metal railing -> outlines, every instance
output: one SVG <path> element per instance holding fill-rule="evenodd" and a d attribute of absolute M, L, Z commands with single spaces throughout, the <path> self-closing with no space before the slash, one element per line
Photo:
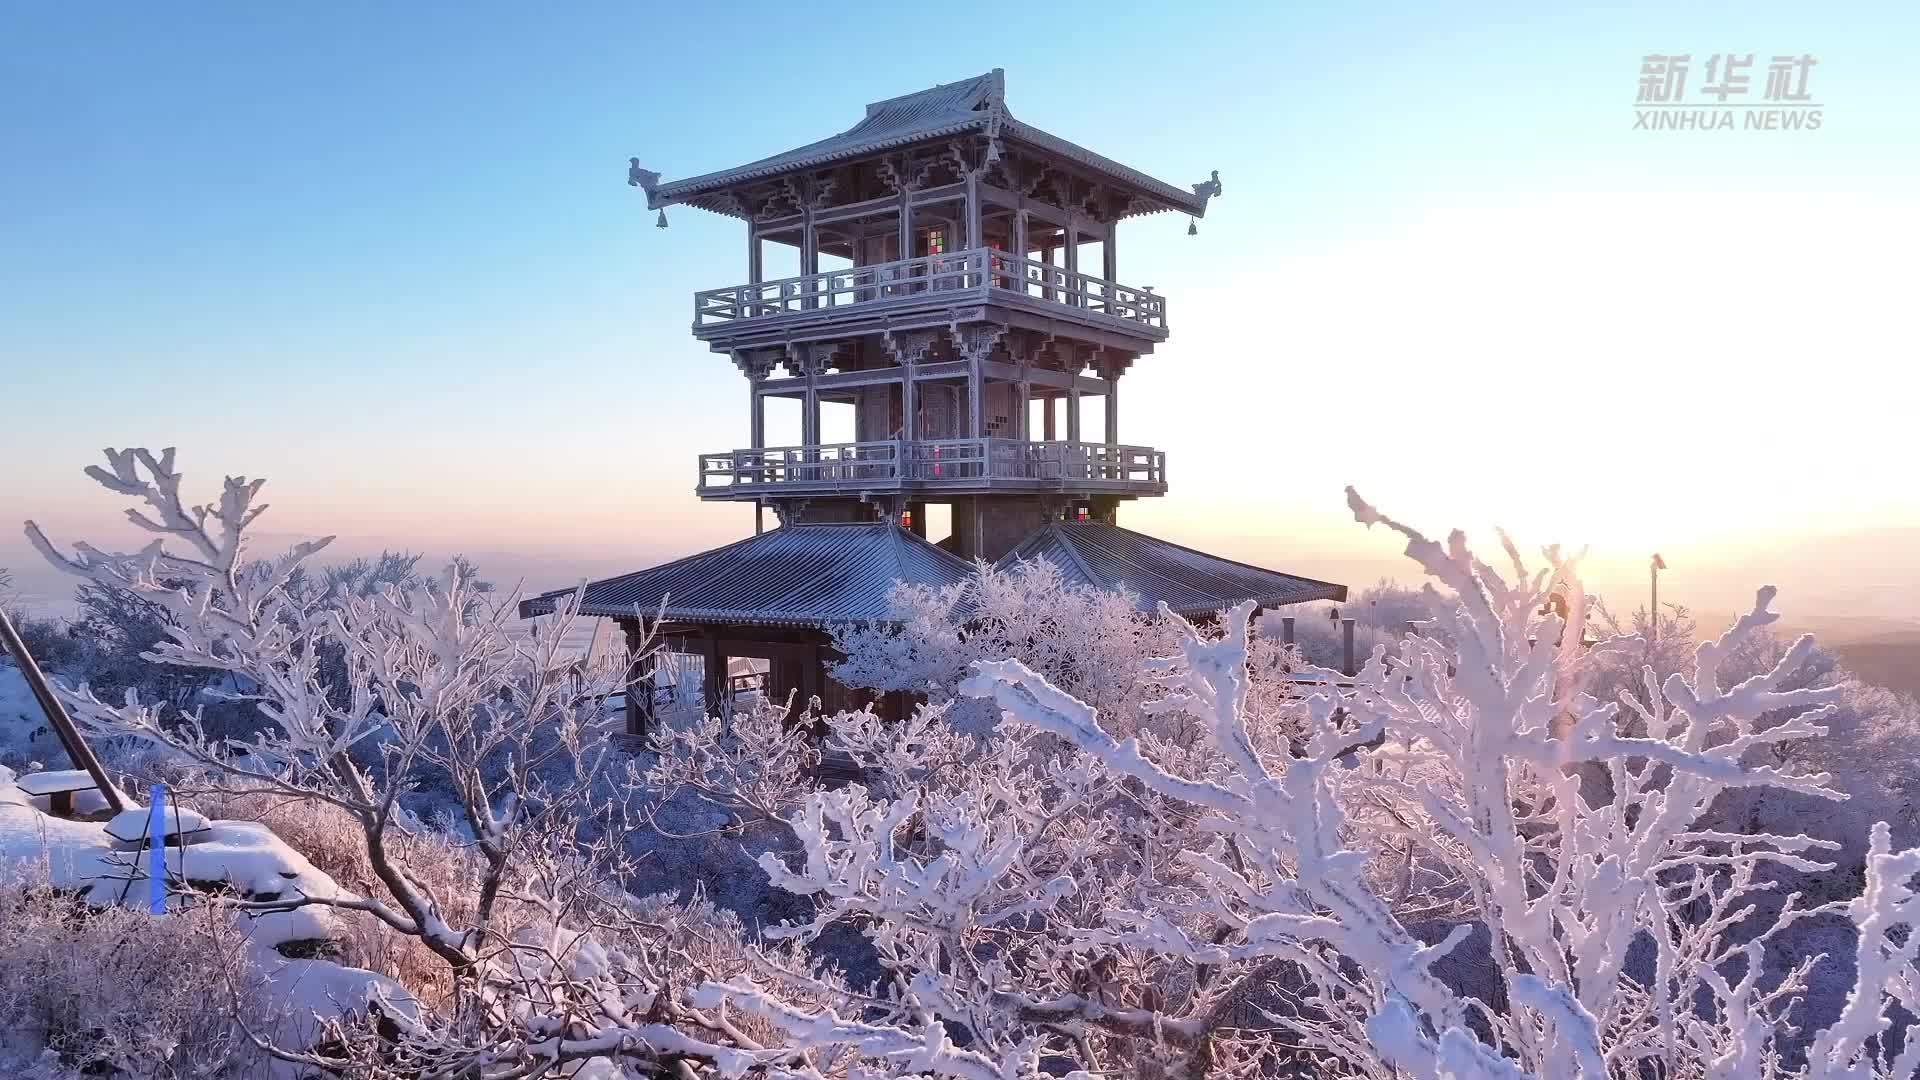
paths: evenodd
<path fill-rule="evenodd" d="M 693 317 L 697 328 L 741 320 L 837 309 L 938 294 L 943 298 L 959 299 L 970 292 L 985 300 L 989 289 L 1015 293 L 1164 331 L 1166 324 L 1165 297 L 1152 292 L 986 247 L 696 292 Z"/>
<path fill-rule="evenodd" d="M 898 440 L 744 449 L 699 455 L 698 491 L 717 494 L 749 487 L 757 490 L 808 487 L 828 487 L 858 491 L 1009 481 L 1054 481 L 1132 489 L 1161 488 L 1166 482 L 1165 453 L 1149 447 L 1116 444 L 988 438 L 984 439 Z"/>

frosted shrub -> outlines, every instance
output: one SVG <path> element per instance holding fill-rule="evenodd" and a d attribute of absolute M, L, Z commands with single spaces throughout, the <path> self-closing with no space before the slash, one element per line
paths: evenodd
<path fill-rule="evenodd" d="M 787 706 L 763 700 L 737 708 L 726 718 L 701 714 L 663 724 L 655 739 L 658 755 L 643 778 L 658 802 L 666 802 L 684 789 L 729 813 L 729 824 L 756 824 L 776 821 L 809 789 L 811 770 L 819 761 L 811 717 L 799 716 L 790 721 Z"/>
<path fill-rule="evenodd" d="M 1139 677 L 1142 662 L 1173 649 L 1179 637 L 1175 622 L 1159 612 L 1137 610 L 1135 594 L 1069 583 L 1057 567 L 1044 559 L 1001 567 L 980 563 L 964 581 L 944 588 L 898 583 L 891 598 L 893 625 L 848 626 L 836 632 L 836 645 L 846 657 L 833 674 L 846 685 L 883 691 L 904 690 L 925 696 L 931 705 L 946 705 L 945 721 L 980 735 L 990 729 L 999 714 L 990 704 L 959 693 L 958 688 L 977 662 L 1016 658 L 1060 688 L 1100 710 L 1117 729 L 1131 733 L 1148 719 L 1144 708 L 1154 689 Z M 1304 665 L 1298 654 L 1281 646 L 1277 630 L 1250 641 L 1250 671 L 1259 695 L 1276 699 L 1294 696 L 1286 677 Z M 1184 732 L 1161 732 L 1185 743 Z"/>
<path fill-rule="evenodd" d="M 270 1064 L 240 1027 L 270 1028 L 276 1009 L 263 993 L 258 976 L 239 958 L 241 936 L 225 913 L 202 907 L 162 920 L 122 908 L 93 909 L 46 886 L 44 875 L 15 866 L 0 874 L 0 1056 L 0 1067 L 9 1076 L 65 1080 L 102 1076 L 139 1080 L 248 1080 L 261 1075 Z"/>
<path fill-rule="evenodd" d="M 340 885 L 362 894 L 379 889 L 379 879 L 357 820 L 343 808 L 323 800 L 294 798 L 264 785 L 244 781 L 224 786 L 195 770 L 173 778 L 176 793 L 209 818 L 260 822 Z M 450 970 L 418 937 L 402 933 L 376 918 L 338 919 L 338 934 L 329 955 L 340 963 L 391 977 L 424 1002 L 435 1007 L 449 1004 L 455 995 Z M 484 866 L 476 854 L 439 830 L 390 824 L 383 845 L 422 887 L 441 900 L 454 920 L 472 920 Z"/>
<path fill-rule="evenodd" d="M 1363 659 L 1377 647 L 1384 647 L 1389 655 L 1395 656 L 1411 622 L 1430 632 L 1436 613 L 1448 604 L 1434 589 L 1413 589 L 1384 578 L 1354 595 L 1349 603 L 1298 605 L 1275 608 L 1262 613 L 1259 630 L 1264 637 L 1279 638 L 1283 636 L 1282 618 L 1293 617 L 1296 649 L 1305 661 L 1327 668 L 1339 668 L 1345 659 L 1344 631 L 1338 619 L 1351 617 L 1355 622 L 1355 656 Z"/>
<path fill-rule="evenodd" d="M 1043 559 L 1000 568 L 982 563 L 962 582 L 943 588 L 898 583 L 892 597 L 892 616 L 899 626 L 848 627 L 836 634 L 836 643 L 848 659 L 835 670 L 835 678 L 847 685 L 888 691 L 901 689 L 928 695 L 935 704 L 956 698 L 956 688 L 974 661 L 1015 656 L 1123 722 L 1136 718 L 1141 698 L 1134 672 L 1138 659 L 1163 650 L 1172 640 L 1170 628 L 1154 614 L 1137 611 L 1133 595 L 1067 583 L 1058 568 Z M 953 718 L 959 720 L 975 708 L 964 701 Z"/>

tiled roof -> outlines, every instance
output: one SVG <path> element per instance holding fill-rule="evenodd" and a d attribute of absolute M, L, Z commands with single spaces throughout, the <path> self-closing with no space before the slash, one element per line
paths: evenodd
<path fill-rule="evenodd" d="M 701 197 L 738 183 L 809 169 L 966 132 L 995 130 L 1001 135 L 1071 159 L 1137 189 L 1142 194 L 1165 205 L 1154 209 L 1173 209 L 1203 217 L 1207 198 L 1161 181 L 1039 129 L 1015 120 L 1007 111 L 1004 99 L 1004 76 L 998 68 L 990 73 L 869 104 L 864 118 L 840 134 L 740 166 L 658 185 L 649 192 L 649 207 L 692 202 L 723 213 L 722 205 L 701 202 Z"/>
<path fill-rule="evenodd" d="M 1247 599 L 1265 607 L 1316 600 L 1346 600 L 1347 587 L 1260 568 L 1201 552 L 1133 531 L 1100 523 L 1054 523 L 1039 528 L 999 561 L 1000 566 L 1043 558 L 1061 568 L 1070 581 L 1110 589 L 1124 588 L 1137 594 L 1143 610 L 1154 610 L 1163 600 L 1174 613 L 1189 616 L 1212 614 Z"/>
<path fill-rule="evenodd" d="M 603 616 L 654 615 L 666 597 L 665 618 L 672 621 L 824 628 L 839 624 L 888 618 L 890 593 L 896 580 L 940 586 L 956 583 L 972 572 L 971 564 L 890 523 L 791 525 L 656 567 L 587 584 L 581 614 Z M 521 602 L 522 617 L 551 613 L 557 599 L 574 591 L 565 588 Z"/>

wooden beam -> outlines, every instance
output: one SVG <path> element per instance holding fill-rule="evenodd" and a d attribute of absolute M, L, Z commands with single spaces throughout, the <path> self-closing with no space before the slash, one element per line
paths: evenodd
<path fill-rule="evenodd" d="M 814 376 L 812 385 L 816 391 L 839 390 L 900 382 L 904 376 L 901 368 L 889 367 Z M 917 382 L 957 380 L 966 378 L 971 370 L 967 361 L 947 361 L 937 363 L 916 365 L 912 377 Z M 759 395 L 788 398 L 804 398 L 810 383 L 804 376 L 779 379 L 766 379 L 757 383 L 755 392 Z M 1103 392 L 1103 385 L 1096 380 L 1087 380 L 1089 392 Z"/>
<path fill-rule="evenodd" d="M 1023 375 L 1018 365 L 1000 361 L 985 361 L 982 368 L 989 378 L 999 381 L 1013 382 L 1024 379 L 1032 384 L 1054 389 L 1066 389 L 1076 385 L 1084 392 L 1103 395 L 1108 387 L 1104 380 L 1044 368 L 1032 367 Z"/>
<path fill-rule="evenodd" d="M 916 207 L 966 199 L 968 185 L 962 181 L 950 184 L 916 190 L 912 193 L 911 205 Z"/>
<path fill-rule="evenodd" d="M 897 196 L 889 195 L 853 203 L 844 204 L 815 211 L 813 215 L 816 224 L 835 224 L 879 214 L 894 212 L 898 208 L 899 200 Z"/>
<path fill-rule="evenodd" d="M 983 182 L 979 186 L 982 198 L 991 204 L 1024 210 L 1036 218 L 1050 225 L 1062 227 L 1068 224 L 1072 216 L 1072 212 L 1037 199 L 1033 199 L 1012 191 Z"/>
<path fill-rule="evenodd" d="M 916 381 L 952 380 L 966 378 L 971 370 L 967 361 L 957 360 L 928 364 L 924 363 L 917 366 L 914 377 Z"/>

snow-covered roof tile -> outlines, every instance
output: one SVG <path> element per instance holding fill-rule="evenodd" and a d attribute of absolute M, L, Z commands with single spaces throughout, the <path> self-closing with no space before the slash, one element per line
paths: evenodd
<path fill-rule="evenodd" d="M 1345 601 L 1346 586 L 1274 571 L 1223 558 L 1119 527 L 1095 522 L 1054 522 L 1039 528 L 999 561 L 1000 566 L 1043 558 L 1060 567 L 1069 580 L 1106 589 L 1125 589 L 1137 595 L 1142 610 L 1154 610 L 1163 601 L 1178 615 L 1195 616 L 1210 614 L 1251 599 L 1263 608 L 1322 599 Z"/>
<path fill-rule="evenodd" d="M 889 597 L 897 580 L 939 587 L 956 583 L 972 572 L 971 564 L 890 523 L 790 525 L 656 567 L 587 584 L 580 613 L 595 616 L 653 616 L 665 597 L 664 617 L 670 621 L 825 628 L 846 623 L 885 620 L 891 613 Z M 522 617 L 551 613 L 559 600 L 574 592 L 565 588 L 534 597 L 521 603 Z"/>

